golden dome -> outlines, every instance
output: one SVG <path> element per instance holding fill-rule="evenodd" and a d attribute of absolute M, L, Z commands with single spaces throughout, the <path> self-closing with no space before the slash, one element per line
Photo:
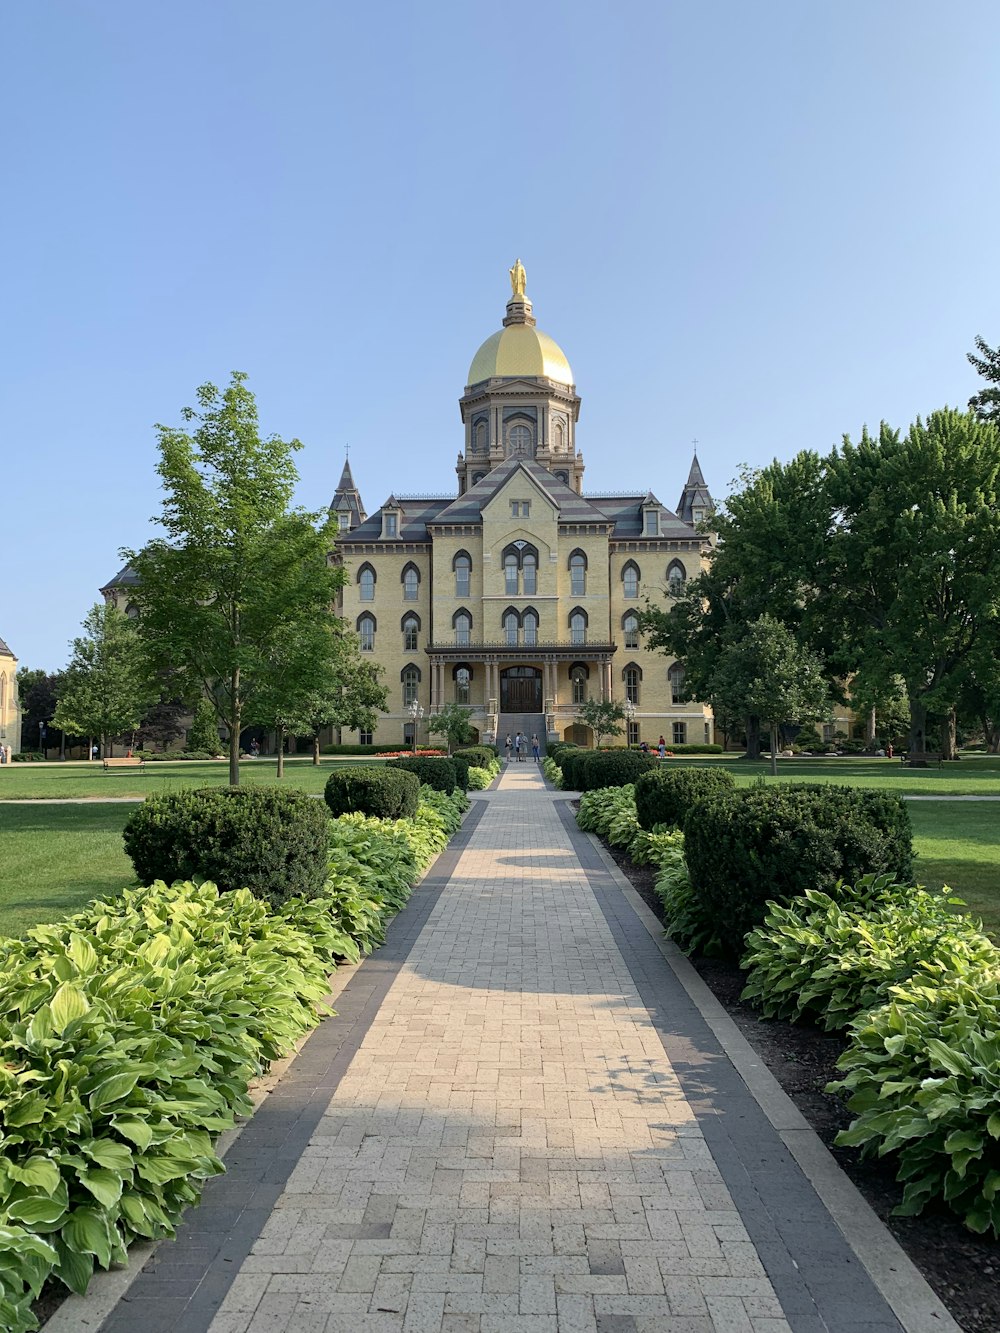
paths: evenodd
<path fill-rule="evenodd" d="M 493 378 L 543 377 L 571 387 L 574 383 L 571 367 L 563 351 L 553 339 L 528 323 L 512 323 L 489 337 L 481 346 L 473 358 L 466 383 L 473 384 Z"/>

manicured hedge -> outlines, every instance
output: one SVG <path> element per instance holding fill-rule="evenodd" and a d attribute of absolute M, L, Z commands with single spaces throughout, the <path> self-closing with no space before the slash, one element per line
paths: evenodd
<path fill-rule="evenodd" d="M 658 761 L 654 756 L 644 755 L 640 751 L 620 749 L 605 751 L 578 750 L 568 755 L 560 755 L 565 789 L 584 791 L 626 785 L 635 782 L 641 775 L 656 769 Z"/>
<path fill-rule="evenodd" d="M 701 896 L 726 945 L 736 954 L 741 949 L 745 935 L 763 921 L 768 900 L 784 903 L 813 889 L 835 894 L 838 881 L 853 883 L 866 874 L 889 874 L 898 882 L 909 882 L 912 875 L 912 829 L 904 801 L 894 794 L 843 787 L 798 785 L 749 788 L 710 797 L 691 805 L 684 822 L 686 858 L 694 891 Z"/>
<path fill-rule="evenodd" d="M 452 754 L 451 758 L 465 758 L 471 766 L 489 769 L 499 759 L 496 746 L 477 745 L 475 746 L 467 746 L 456 749 Z"/>
<path fill-rule="evenodd" d="M 333 770 L 328 779 L 324 791 L 324 798 L 333 817 L 356 812 L 386 819 L 411 818 L 417 811 L 420 783 L 416 774 L 387 766 L 381 767 L 347 767 Z"/>
<path fill-rule="evenodd" d="M 461 785 L 458 772 L 458 766 L 452 758 L 442 757 L 412 757 L 386 760 L 386 767 L 400 769 L 416 774 L 420 782 L 442 792 L 449 793 Z M 467 764 L 465 770 L 467 774 Z"/>
<path fill-rule="evenodd" d="M 735 789 L 735 781 L 729 770 L 718 768 L 661 768 L 638 777 L 635 789 L 635 802 L 639 825 L 649 831 L 660 824 L 678 827 L 682 826 L 688 810 L 695 801 L 723 791 Z"/>
<path fill-rule="evenodd" d="M 123 833 L 125 848 L 142 884 L 197 879 L 211 880 L 223 890 L 247 889 L 275 905 L 294 895 L 309 897 L 321 891 L 326 877 L 326 857 L 329 817 L 324 807 L 303 792 L 264 787 L 203 789 L 150 796 L 128 817 Z"/>
<path fill-rule="evenodd" d="M 685 744 L 676 744 L 668 743 L 666 748 L 673 756 L 696 755 L 716 755 L 724 753 L 723 745 L 717 743 Z"/>

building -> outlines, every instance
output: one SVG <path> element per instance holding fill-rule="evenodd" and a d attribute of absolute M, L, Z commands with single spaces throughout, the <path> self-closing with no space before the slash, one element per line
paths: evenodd
<path fill-rule="evenodd" d="M 346 463 L 330 508 L 341 524 L 336 554 L 349 572 L 340 610 L 385 672 L 390 704 L 375 733 L 358 739 L 386 742 L 425 740 L 427 717 L 449 700 L 470 706 L 475 729 L 484 741 L 517 729 L 589 743 L 591 734 L 575 720 L 578 705 L 588 698 L 615 699 L 627 705 L 631 742 L 703 743 L 714 741 L 711 710 L 686 697 L 682 667 L 644 645 L 637 618 L 647 594 L 658 596 L 700 571 L 711 541 L 699 525 L 712 511 L 712 501 L 696 456 L 673 512 L 651 492 L 588 494 L 583 490 L 584 458 L 576 439 L 581 403 L 567 357 L 555 341 L 537 328 L 519 260 L 510 271 L 513 292 L 501 325 L 474 354 L 459 407 L 465 436 L 457 464 L 457 494 L 392 495 L 369 516 Z"/>
<path fill-rule="evenodd" d="M 5 642 L 0 638 L 0 746 L 5 747 L 8 755 L 20 752 L 21 746 L 21 714 L 18 696 L 17 681 L 18 660 Z"/>

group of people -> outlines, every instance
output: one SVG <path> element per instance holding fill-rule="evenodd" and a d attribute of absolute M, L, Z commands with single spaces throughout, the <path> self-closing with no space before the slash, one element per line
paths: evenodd
<path fill-rule="evenodd" d="M 657 743 L 657 752 L 660 759 L 664 759 L 666 752 L 666 746 L 665 737 L 661 734 Z M 646 754 L 650 753 L 650 746 L 644 739 L 640 744 L 639 748 L 641 752 Z"/>
<path fill-rule="evenodd" d="M 513 739 L 508 732 L 504 744 L 506 760 L 509 764 L 513 754 L 518 762 L 523 762 L 527 748 L 528 742 L 522 733 L 518 731 Z M 536 763 L 540 763 L 540 743 L 537 735 L 533 734 L 530 739 L 531 754 Z"/>

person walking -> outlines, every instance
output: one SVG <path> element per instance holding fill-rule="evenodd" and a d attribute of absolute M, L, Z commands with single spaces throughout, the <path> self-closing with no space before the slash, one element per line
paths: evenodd
<path fill-rule="evenodd" d="M 511 758 L 513 743 L 510 734 L 507 734 L 504 744 L 506 764 L 509 764 Z"/>
<path fill-rule="evenodd" d="M 537 765 L 540 763 L 540 744 L 537 734 L 533 734 L 531 738 L 531 745 L 533 758 Z"/>

